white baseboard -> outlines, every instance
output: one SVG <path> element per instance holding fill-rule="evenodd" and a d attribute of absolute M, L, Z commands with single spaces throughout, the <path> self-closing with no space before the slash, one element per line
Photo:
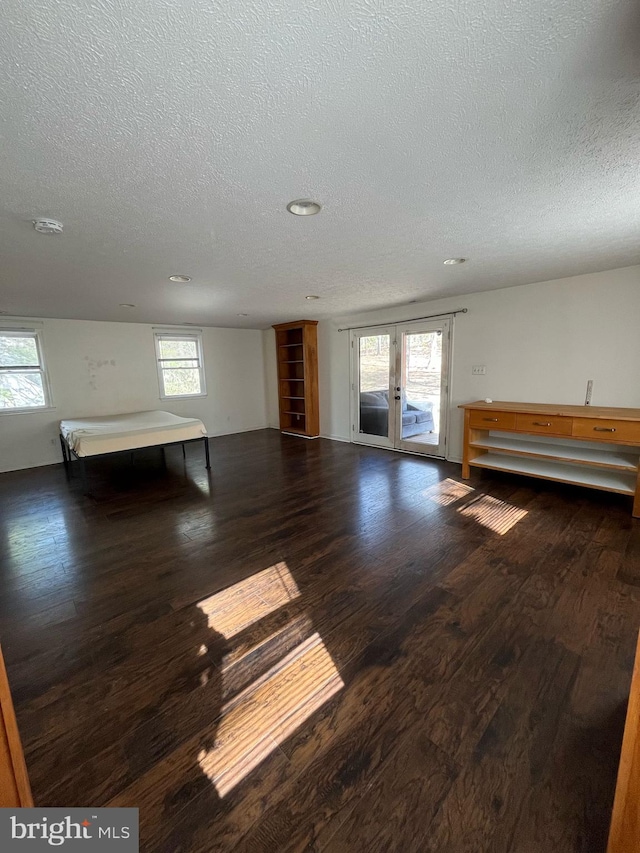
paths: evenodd
<path fill-rule="evenodd" d="M 62 465 L 62 458 L 55 460 L 41 461 L 33 463 L 27 465 L 23 464 L 13 467 L 0 469 L 0 474 L 18 471 L 29 470 L 33 468 L 46 467 L 59 464 Z"/>
<path fill-rule="evenodd" d="M 268 425 L 264 424 L 259 424 L 261 425 L 247 427 L 242 429 L 236 429 L 228 431 L 218 432 L 207 432 L 207 437 L 210 438 L 219 437 L 255 431 L 263 430 L 268 428 Z"/>
<path fill-rule="evenodd" d="M 345 437 L 328 434 L 322 434 L 321 432 L 320 437 L 326 439 L 346 443 L 351 443 L 350 439 Z"/>

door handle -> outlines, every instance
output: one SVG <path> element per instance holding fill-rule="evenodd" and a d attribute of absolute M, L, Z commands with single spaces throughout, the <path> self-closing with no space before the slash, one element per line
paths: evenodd
<path fill-rule="evenodd" d="M 594 427 L 594 431 L 609 432 L 615 432 L 617 428 L 615 428 Z"/>
<path fill-rule="evenodd" d="M 551 424 L 550 422 L 533 422 L 533 425 L 539 426 L 543 426 L 547 427 L 552 425 Z"/>
<path fill-rule="evenodd" d="M 493 422 L 497 422 L 500 420 L 497 418 L 492 418 L 484 417 L 483 419 L 484 421 Z"/>

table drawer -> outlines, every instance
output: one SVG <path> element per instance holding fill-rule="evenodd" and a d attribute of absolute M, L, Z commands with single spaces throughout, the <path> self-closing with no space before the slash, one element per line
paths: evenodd
<path fill-rule="evenodd" d="M 477 410 L 470 411 L 470 427 L 474 429 L 482 429 L 489 430 L 493 429 L 514 430 L 516 423 L 516 414 L 513 412 L 495 411 Z"/>
<path fill-rule="evenodd" d="M 576 437 L 607 441 L 626 442 L 634 444 L 640 444 L 640 422 L 598 419 L 600 418 L 574 418 L 572 435 Z"/>
<path fill-rule="evenodd" d="M 523 414 L 517 414 L 516 419 L 516 430 L 534 434 L 546 434 L 558 436 L 571 436 L 573 420 L 571 417 L 558 417 L 541 415 Z"/>

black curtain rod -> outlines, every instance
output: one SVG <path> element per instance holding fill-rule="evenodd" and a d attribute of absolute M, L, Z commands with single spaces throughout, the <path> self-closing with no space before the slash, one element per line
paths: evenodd
<path fill-rule="evenodd" d="M 353 330 L 364 329 L 395 325 L 422 320 L 433 319 L 452 316 L 462 313 L 467 313 L 468 309 L 466 308 L 441 313 L 408 319 L 409 320 L 398 320 L 384 323 L 370 324 L 352 327 L 339 328 L 338 332 Z"/>

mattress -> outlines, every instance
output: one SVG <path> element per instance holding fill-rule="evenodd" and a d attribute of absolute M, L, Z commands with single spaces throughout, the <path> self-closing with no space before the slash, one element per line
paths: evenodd
<path fill-rule="evenodd" d="M 84 457 L 190 440 L 205 437 L 207 433 L 203 423 L 200 419 L 180 417 L 165 411 L 147 411 L 118 415 L 66 420 L 60 421 L 60 431 L 69 446 L 79 457 Z"/>

